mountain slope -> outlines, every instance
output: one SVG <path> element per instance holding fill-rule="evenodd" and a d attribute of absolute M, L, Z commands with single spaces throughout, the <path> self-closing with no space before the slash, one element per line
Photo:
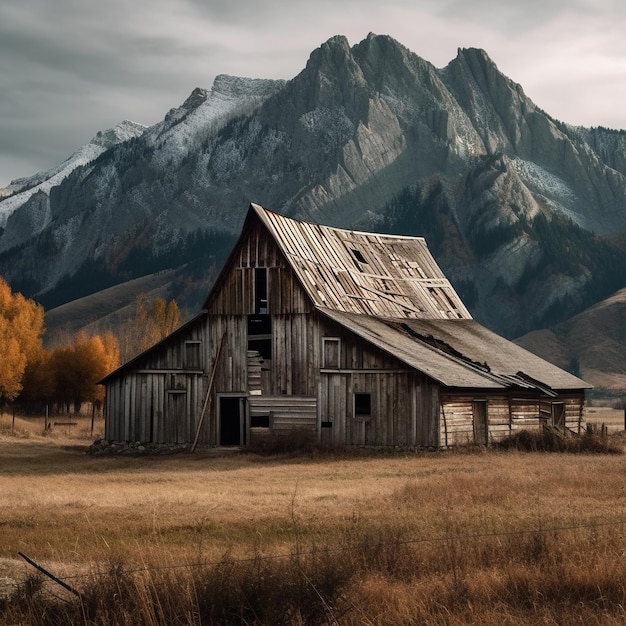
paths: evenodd
<path fill-rule="evenodd" d="M 572 318 L 550 329 L 534 331 L 516 340 L 516 343 L 555 364 L 576 373 L 600 390 L 621 391 L 626 387 L 626 289 L 622 289 L 607 299 L 600 302 Z"/>
<path fill-rule="evenodd" d="M 4 227 L 9 216 L 36 194 L 42 194 L 48 196 L 52 187 L 58 185 L 77 168 L 90 162 L 114 146 L 134 137 L 138 137 L 145 131 L 146 127 L 127 120 L 110 129 L 99 131 L 91 141 L 80 148 L 61 164 L 49 170 L 41 172 L 29 177 L 15 180 L 7 187 L 0 189 L 0 198 L 4 198 L 0 205 L 0 227 Z M 4 247 L 9 247 L 11 243 L 3 241 Z"/>
<path fill-rule="evenodd" d="M 312 53 L 306 67 L 289 82 L 218 77 L 210 91 L 197 88 L 182 106 L 138 137 L 113 147 L 89 164 L 78 168 L 50 192 L 49 215 L 38 231 L 31 216 L 43 213 L 36 195 L 11 215 L 0 238 L 0 271 L 14 286 L 50 305 L 153 271 L 183 265 L 197 273 L 202 264 L 218 265 L 231 244 L 250 200 L 289 215 L 338 226 L 426 235 L 439 261 L 479 320 L 509 337 L 561 320 L 626 285 L 626 248 L 616 234 L 626 231 L 626 135 L 615 130 L 574 128 L 555 120 L 532 104 L 519 86 L 502 74 L 483 50 L 463 49 L 444 69 L 438 69 L 391 38 L 372 34 L 352 48 L 344 36 L 333 37 Z"/>

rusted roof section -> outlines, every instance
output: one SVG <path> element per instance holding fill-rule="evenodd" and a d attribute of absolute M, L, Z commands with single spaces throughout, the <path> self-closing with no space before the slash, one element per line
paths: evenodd
<path fill-rule="evenodd" d="M 371 343 L 393 355 L 411 367 L 426 374 L 440 383 L 449 387 L 494 389 L 501 388 L 529 389 L 552 395 L 553 390 L 583 389 L 590 388 L 589 384 L 492 332 L 471 319 L 455 320 L 429 320 L 381 319 L 318 308 L 321 312 Z"/>
<path fill-rule="evenodd" d="M 395 317 L 407 319 L 472 319 L 470 314 L 430 253 L 424 238 L 351 231 L 291 219 L 252 204 L 251 208 L 270 231 L 315 305 L 336 311 L 380 317 Z"/>

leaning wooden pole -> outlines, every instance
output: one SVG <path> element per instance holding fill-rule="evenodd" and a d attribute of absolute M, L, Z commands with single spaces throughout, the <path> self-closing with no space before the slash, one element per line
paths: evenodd
<path fill-rule="evenodd" d="M 227 334 L 224 334 L 221 339 L 214 362 L 205 398 L 199 420 L 194 441 L 191 448 L 192 454 L 195 450 L 199 439 L 205 413 L 209 403 L 217 369 L 223 346 Z"/>
<path fill-rule="evenodd" d="M 37 563 L 21 552 L 18 552 L 19 557 L 20 556 L 36 569 L 48 577 L 56 583 L 77 596 L 81 598 L 81 593 L 73 588 L 69 585 L 57 577 Z"/>

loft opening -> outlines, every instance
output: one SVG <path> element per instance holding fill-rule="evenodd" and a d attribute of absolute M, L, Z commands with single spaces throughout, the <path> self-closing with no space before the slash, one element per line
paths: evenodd
<path fill-rule="evenodd" d="M 248 335 L 248 351 L 257 351 L 262 358 L 270 361 L 272 357 L 272 319 L 270 315 L 264 314 L 259 314 L 255 315 L 249 315 L 247 327 Z"/>
<path fill-rule="evenodd" d="M 341 349 L 340 338 L 332 337 L 323 337 L 323 367 L 336 369 L 340 368 L 340 359 Z"/>
<path fill-rule="evenodd" d="M 258 314 L 268 314 L 268 286 L 267 267 L 258 267 L 254 269 L 254 312 Z"/>

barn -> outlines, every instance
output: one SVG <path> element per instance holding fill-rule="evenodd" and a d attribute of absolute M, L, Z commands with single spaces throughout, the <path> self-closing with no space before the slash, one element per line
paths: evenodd
<path fill-rule="evenodd" d="M 410 448 L 438 448 L 468 443 L 489 444 L 519 429 L 549 426 L 581 432 L 586 383 L 481 326 L 472 317 L 430 253 L 423 238 L 342 230 L 292 219 L 251 204 L 239 238 L 198 315 L 169 336 L 106 377 L 105 439 L 159 443 L 194 443 L 210 446 L 244 446 L 256 440 L 298 432 L 306 434 L 323 446 L 398 446 Z"/>

